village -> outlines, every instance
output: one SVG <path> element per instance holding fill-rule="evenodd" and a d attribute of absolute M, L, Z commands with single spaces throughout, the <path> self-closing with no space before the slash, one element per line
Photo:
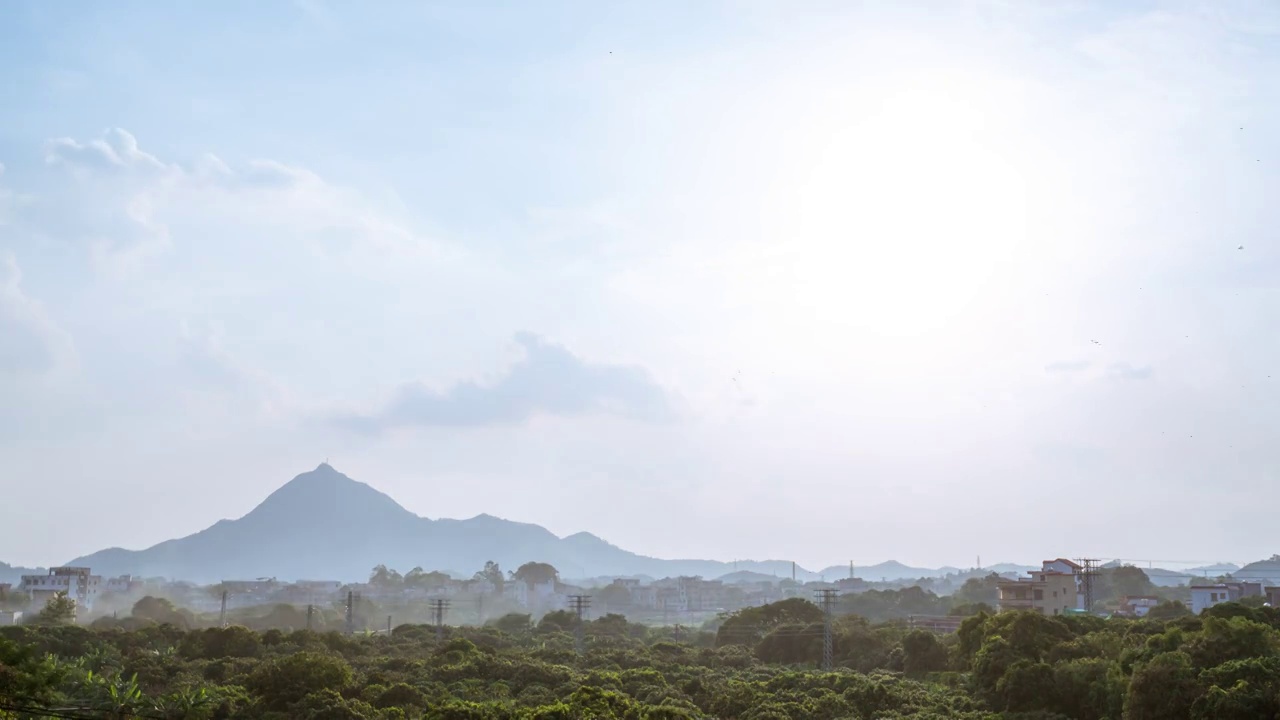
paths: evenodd
<path fill-rule="evenodd" d="M 61 594 L 73 602 L 81 622 L 126 612 L 143 597 L 164 598 L 175 607 L 225 620 L 229 613 L 279 606 L 313 609 L 347 608 L 358 604 L 404 621 L 447 620 L 426 613 L 432 606 L 452 624 L 479 624 L 512 612 L 539 616 L 583 602 L 590 615 L 616 614 L 650 625 L 699 625 L 737 611 L 797 597 L 811 599 L 823 592 L 847 600 L 855 613 L 857 596 L 917 589 L 919 598 L 940 600 L 956 592 L 974 603 L 971 610 L 1032 611 L 1046 616 L 1089 614 L 1143 617 L 1163 602 L 1179 602 L 1195 615 L 1220 603 L 1248 600 L 1273 606 L 1280 604 L 1280 584 L 1227 577 L 1139 594 L 1112 596 L 1104 604 L 1099 579 L 1115 569 L 1058 557 L 1022 574 L 972 571 L 945 578 L 875 582 L 852 576 L 832 581 L 799 581 L 740 571 L 715 579 L 680 577 L 658 579 L 625 577 L 563 582 L 554 566 L 531 562 L 505 575 L 493 562 L 469 579 L 415 569 L 405 574 L 377 565 L 364 583 L 327 580 L 230 579 L 211 585 L 127 575 L 103 578 L 87 567 L 53 567 L 45 574 L 23 575 L 19 584 L 0 583 L 0 625 L 18 624 Z M 966 612 L 941 612 L 942 604 L 902 603 L 896 618 L 942 632 L 955 631 Z M 1123 565 L 1121 573 L 1138 569 Z"/>

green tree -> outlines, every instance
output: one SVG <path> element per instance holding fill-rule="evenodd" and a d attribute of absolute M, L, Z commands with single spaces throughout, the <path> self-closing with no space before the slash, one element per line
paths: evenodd
<path fill-rule="evenodd" d="M 146 596 L 135 603 L 131 611 L 132 617 L 151 621 L 162 625 L 166 624 L 185 629 L 191 627 L 194 623 L 194 617 L 189 611 L 176 608 L 170 600 L 151 596 Z"/>
<path fill-rule="evenodd" d="M 303 651 L 273 659 L 256 667 L 246 680 L 245 686 L 252 692 L 265 700 L 268 708 L 281 710 L 311 694 L 327 690 L 342 691 L 352 680 L 352 671 L 343 659 L 308 651 Z"/>
<path fill-rule="evenodd" d="M 1185 617 L 1190 617 L 1192 614 L 1190 609 L 1185 606 L 1182 602 L 1169 600 L 1160 603 L 1149 610 L 1146 618 L 1150 620 L 1170 620 Z"/>
<path fill-rule="evenodd" d="M 619 610 L 628 608 L 631 604 L 631 595 L 627 588 L 619 584 L 610 584 L 601 589 L 597 594 L 597 598 L 602 605 L 609 609 Z"/>
<path fill-rule="evenodd" d="M 501 593 L 504 589 L 505 579 L 502 571 L 498 563 L 491 561 L 487 561 L 483 569 L 479 571 L 474 575 L 473 580 L 478 581 L 487 581 L 491 583 L 497 592 Z"/>
<path fill-rule="evenodd" d="M 557 569 L 548 563 L 534 562 L 527 562 L 512 573 L 511 579 L 523 583 L 528 586 L 550 582 L 558 582 L 559 578 Z"/>
<path fill-rule="evenodd" d="M 76 603 L 64 592 L 57 592 L 46 604 L 32 620 L 32 624 L 46 626 L 73 625 L 76 620 Z"/>
<path fill-rule="evenodd" d="M 927 673 L 942 671 L 947 668 L 948 658 L 947 650 L 932 631 L 916 630 L 909 633 L 902 638 L 901 644 L 903 652 L 903 668 L 905 673 L 910 676 L 919 676 Z"/>
<path fill-rule="evenodd" d="M 389 569 L 385 564 L 380 564 L 372 568 L 369 579 L 369 584 L 385 588 L 393 588 L 403 586 L 403 579 L 400 573 L 393 569 Z"/>
<path fill-rule="evenodd" d="M 1190 711 L 1200 692 L 1196 677 L 1196 673 L 1188 656 L 1181 652 L 1170 652 L 1161 654 L 1135 670 L 1130 681 L 1125 706 L 1125 720 L 1186 720 L 1190 718 Z"/>
<path fill-rule="evenodd" d="M 953 594 L 952 599 L 955 604 L 964 604 L 968 605 L 979 604 L 994 606 L 998 600 L 998 583 L 1003 579 L 996 573 L 991 573 L 982 577 L 971 577 Z"/>
<path fill-rule="evenodd" d="M 1098 579 L 1098 597 L 1104 601 L 1114 600 L 1125 596 L 1141 596 L 1150 595 L 1154 590 L 1154 586 L 1145 572 L 1136 566 L 1124 565 L 1102 571 Z"/>
<path fill-rule="evenodd" d="M 446 587 L 451 579 L 446 573 L 436 571 L 426 572 L 420 567 L 416 567 L 404 575 L 404 587 L 429 590 Z"/>
<path fill-rule="evenodd" d="M 515 634 L 527 632 L 532 628 L 531 614 L 509 613 L 499 618 L 491 620 L 486 624 L 503 632 Z"/>
<path fill-rule="evenodd" d="M 776 627 L 785 624 L 793 624 L 806 625 L 810 623 L 819 622 L 823 619 L 823 611 L 813 603 L 804 598 L 792 598 L 758 607 L 748 608 L 731 613 L 726 617 L 717 630 L 716 646 L 739 644 L 754 647 L 767 634 Z"/>

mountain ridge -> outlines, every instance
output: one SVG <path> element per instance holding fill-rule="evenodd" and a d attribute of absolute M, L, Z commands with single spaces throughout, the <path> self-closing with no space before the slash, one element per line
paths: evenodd
<path fill-rule="evenodd" d="M 246 578 L 364 580 L 375 565 L 383 564 L 404 571 L 417 567 L 428 569 L 478 570 L 490 559 L 509 571 L 528 561 L 550 562 L 567 578 L 699 575 L 709 579 L 743 571 L 780 579 L 792 577 L 793 563 L 784 560 L 736 561 L 655 558 L 627 551 L 592 533 L 580 531 L 561 538 L 540 525 L 504 519 L 485 513 L 466 519 L 421 517 L 400 505 L 392 497 L 321 462 L 314 470 L 300 474 L 268 494 L 258 505 L 240 518 L 219 520 L 202 530 L 139 550 L 111 547 L 70 560 L 67 565 L 87 566 L 105 577 L 126 574 L 207 583 Z M 964 572 L 956 568 L 917 568 L 892 560 L 873 565 L 855 566 L 856 574 L 869 580 L 910 580 Z M 847 566 L 832 566 L 816 572 L 795 565 L 796 580 L 838 580 L 848 575 Z"/>
<path fill-rule="evenodd" d="M 423 518 L 400 506 L 393 498 L 322 463 L 315 470 L 300 474 L 271 493 L 243 517 L 219 520 L 203 530 L 138 550 L 110 548 L 73 559 L 67 564 L 92 567 L 96 573 L 109 576 L 127 574 L 210 583 L 244 577 L 277 577 L 281 579 L 326 578 L 347 581 L 364 579 L 374 565 L 383 564 L 400 569 L 480 568 L 491 559 L 510 571 L 527 561 L 551 562 L 567 577 L 606 575 L 700 575 L 711 578 L 732 571 L 733 563 L 709 560 L 653 558 L 626 551 L 590 533 L 580 532 L 561 538 L 539 525 L 508 520 L 483 513 L 469 519 Z M 790 561 L 739 561 L 738 566 L 770 574 L 791 574 Z"/>

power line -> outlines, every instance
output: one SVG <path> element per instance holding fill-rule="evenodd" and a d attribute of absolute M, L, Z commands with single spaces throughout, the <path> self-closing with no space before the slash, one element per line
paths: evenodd
<path fill-rule="evenodd" d="M 828 672 L 832 671 L 833 659 L 832 614 L 832 606 L 836 599 L 838 591 L 832 588 L 826 588 L 815 591 L 824 614 L 823 623 L 823 655 L 822 662 L 823 670 Z"/>
<path fill-rule="evenodd" d="M 444 616 L 450 605 L 450 600 L 441 598 L 431 600 L 431 606 L 433 619 L 436 629 L 436 638 L 438 642 L 443 639 Z"/>
<path fill-rule="evenodd" d="M 1081 583 L 1084 596 L 1084 610 L 1092 614 L 1094 606 L 1094 580 L 1098 573 L 1098 566 L 1099 560 L 1095 558 L 1079 558 L 1075 561 L 1081 566 L 1078 572 Z"/>
<path fill-rule="evenodd" d="M 571 609 L 576 613 L 577 619 L 575 630 L 575 644 L 577 653 L 581 656 L 584 652 L 583 633 L 584 626 L 583 617 L 585 612 L 590 608 L 592 595 L 570 595 L 569 600 Z"/>

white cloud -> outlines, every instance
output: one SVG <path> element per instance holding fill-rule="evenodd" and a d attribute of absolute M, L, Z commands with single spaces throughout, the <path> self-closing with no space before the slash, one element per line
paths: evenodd
<path fill-rule="evenodd" d="M 321 252 L 335 257 L 368 250 L 432 257 L 441 247 L 416 234 L 356 192 L 326 181 L 313 172 L 269 159 L 251 160 L 236 168 L 214 154 L 204 154 L 188 165 L 165 161 L 141 149 L 136 138 L 126 130 L 116 128 L 91 141 L 63 138 L 50 141 L 46 159 L 51 166 L 68 170 L 75 184 L 70 194 L 48 199 L 46 211 L 61 217 L 56 224 L 73 225 L 71 233 L 87 244 L 99 269 L 120 275 L 135 273 L 173 250 L 176 241 L 189 250 L 207 243 L 235 244 L 242 237 L 266 234 L 265 242 L 292 247 L 299 252 Z"/>
<path fill-rule="evenodd" d="M 402 387 L 391 402 L 373 414 L 342 418 L 342 424 L 359 430 L 373 432 L 400 427 L 460 426 L 473 427 L 492 425 L 522 424 L 538 416 L 587 416 L 610 415 L 646 421 L 662 421 L 674 417 L 671 397 L 640 367 L 596 363 L 580 358 L 566 348 L 529 333 L 518 333 L 515 339 L 524 355 L 499 377 L 486 382 L 460 381 L 443 390 L 437 390 L 417 384 Z"/>
<path fill-rule="evenodd" d="M 0 253 L 0 380 L 43 374 L 70 360 L 71 340 L 49 317 L 42 304 L 25 294 L 22 285 L 22 274 L 15 257 L 10 253 Z"/>
<path fill-rule="evenodd" d="M 125 170 L 161 171 L 167 168 L 158 158 L 140 150 L 136 138 L 126 130 L 115 128 L 103 132 L 103 137 L 83 142 L 66 137 L 50 140 L 46 154 L 46 162 L 53 165 L 61 165 L 80 170 L 102 172 Z"/>

